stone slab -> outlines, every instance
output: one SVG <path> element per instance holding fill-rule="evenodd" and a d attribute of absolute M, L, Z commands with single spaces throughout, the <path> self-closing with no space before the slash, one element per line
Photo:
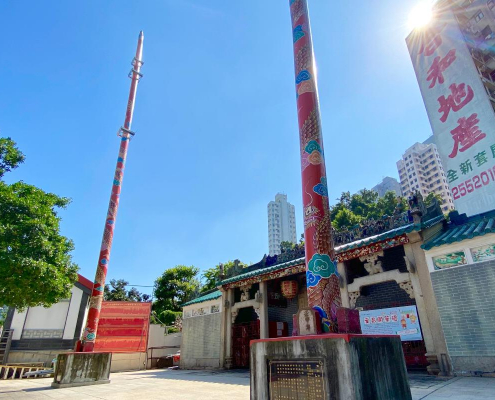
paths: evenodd
<path fill-rule="evenodd" d="M 319 335 L 257 340 L 251 342 L 251 400 L 269 400 L 306 398 L 328 400 L 412 400 L 400 338 L 396 336 L 378 336 L 351 334 L 327 334 Z M 272 363 L 278 363 L 280 374 L 273 376 Z M 316 368 L 316 362 L 321 364 L 321 373 Z"/>
<path fill-rule="evenodd" d="M 58 354 L 52 387 L 57 388 L 91 385 L 109 383 L 110 369 L 111 365 L 112 353 L 104 352 L 99 353 L 74 352 L 70 353 Z"/>

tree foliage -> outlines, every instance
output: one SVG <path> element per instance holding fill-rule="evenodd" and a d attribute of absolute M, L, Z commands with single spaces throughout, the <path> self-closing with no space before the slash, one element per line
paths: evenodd
<path fill-rule="evenodd" d="M 5 173 L 9 172 L 13 169 L 17 168 L 18 165 L 24 162 L 25 158 L 24 154 L 18 149 L 15 142 L 10 138 L 0 138 L 0 178 L 2 178 Z"/>
<path fill-rule="evenodd" d="M 281 241 L 280 246 L 281 252 L 284 252 L 292 250 L 296 247 L 297 244 L 293 243 L 289 241 Z"/>
<path fill-rule="evenodd" d="M 150 296 L 146 294 L 141 293 L 134 287 L 128 290 L 126 288 L 129 284 L 128 282 L 122 279 L 117 280 L 113 279 L 110 280 L 110 284 L 106 284 L 104 290 L 104 299 L 108 301 L 127 301 L 146 302 L 150 300 Z"/>
<path fill-rule="evenodd" d="M 160 323 L 167 326 L 171 326 L 175 323 L 177 319 L 182 317 L 182 312 L 167 310 L 160 312 L 159 316 L 159 323 Z"/>
<path fill-rule="evenodd" d="M 153 307 L 157 315 L 166 310 L 175 311 L 181 311 L 182 304 L 190 300 L 198 295 L 200 291 L 200 283 L 198 279 L 199 269 L 193 266 L 178 265 L 165 271 L 155 282 L 155 288 L 154 292 L 155 300 Z"/>
<path fill-rule="evenodd" d="M 77 278 L 77 265 L 73 263 L 70 253 L 74 247 L 72 241 L 60 234 L 60 218 L 57 214 L 57 209 L 66 207 L 71 200 L 42 190 L 32 185 L 21 182 L 14 183 L 10 185 L 0 180 L 0 277 L 0 303 L 20 309 L 41 305 L 47 307 L 63 299 L 69 298 L 71 289 Z M 10 139 L 0 139 L 0 176 L 16 167 L 24 160 L 24 156 Z"/>
<path fill-rule="evenodd" d="M 217 282 L 220 281 L 220 277 L 221 273 L 220 264 L 217 264 L 216 266 L 208 269 L 203 272 L 202 277 L 204 282 L 201 288 L 201 292 L 206 292 L 215 289 L 217 286 Z M 229 261 L 223 264 L 223 271 L 224 275 L 227 275 L 228 271 L 235 266 L 235 261 Z M 247 264 L 238 261 L 238 265 L 242 267 L 247 267 Z"/>
<path fill-rule="evenodd" d="M 441 196 L 440 195 L 433 192 L 430 192 L 426 197 L 424 200 L 424 202 L 427 207 L 431 205 L 433 201 L 433 199 L 436 199 L 440 205 L 442 204 L 443 200 Z"/>
<path fill-rule="evenodd" d="M 377 220 L 386 215 L 391 216 L 399 204 L 404 211 L 407 207 L 407 200 L 396 195 L 395 192 L 390 191 L 380 198 L 375 191 L 364 189 L 352 195 L 348 192 L 343 192 L 335 205 L 331 209 L 331 215 L 332 223 L 336 229 L 351 228 L 363 220 L 372 218 Z"/>

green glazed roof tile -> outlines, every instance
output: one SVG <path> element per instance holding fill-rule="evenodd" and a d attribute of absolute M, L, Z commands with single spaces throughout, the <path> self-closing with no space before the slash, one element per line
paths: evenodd
<path fill-rule="evenodd" d="M 275 271 L 293 266 L 298 265 L 305 262 L 305 257 L 300 258 L 283 263 L 252 271 L 229 278 L 222 281 L 217 284 L 220 286 L 253 277 L 266 274 Z"/>
<path fill-rule="evenodd" d="M 495 233 L 495 210 L 487 213 L 476 215 L 468 218 L 464 216 L 465 220 L 461 223 L 454 223 L 450 222 L 445 228 L 434 237 L 420 247 L 426 250 L 436 247 L 462 241 L 467 239 L 471 239 L 478 236 L 482 236 L 488 233 Z"/>
<path fill-rule="evenodd" d="M 186 306 L 207 301 L 216 299 L 222 296 L 221 290 L 217 290 L 215 291 L 207 294 L 194 299 L 190 301 L 183 304 L 182 305 L 182 306 Z"/>

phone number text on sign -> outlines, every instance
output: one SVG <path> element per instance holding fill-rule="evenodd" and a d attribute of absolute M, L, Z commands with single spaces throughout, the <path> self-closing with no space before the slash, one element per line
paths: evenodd
<path fill-rule="evenodd" d="M 494 167 L 482 172 L 478 175 L 475 175 L 473 178 L 469 179 L 455 187 L 452 187 L 452 192 L 454 199 L 458 199 L 470 193 L 487 185 L 491 182 L 495 182 L 495 165 Z"/>

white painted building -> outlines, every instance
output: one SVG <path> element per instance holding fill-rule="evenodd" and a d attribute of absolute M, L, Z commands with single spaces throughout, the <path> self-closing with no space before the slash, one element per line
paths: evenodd
<path fill-rule="evenodd" d="M 418 190 L 424 198 L 431 192 L 438 194 L 442 198 L 441 207 L 444 213 L 454 209 L 453 199 L 448 185 L 448 181 L 442 165 L 439 153 L 435 144 L 426 142 L 424 143 L 416 143 L 412 146 L 403 154 L 402 159 L 397 162 L 397 167 L 400 179 L 402 194 L 407 198 Z"/>
<path fill-rule="evenodd" d="M 78 279 L 72 288 L 70 298 L 61 301 L 47 308 L 41 306 L 28 308 L 21 312 L 16 309 L 9 308 L 4 329 L 13 331 L 10 352 L 8 356 L 8 362 L 12 363 L 21 362 L 44 362 L 49 363 L 58 353 L 73 350 L 76 342 L 80 338 L 88 312 L 88 305 L 93 283 L 79 274 Z"/>
<path fill-rule="evenodd" d="M 268 228 L 269 252 L 270 256 L 281 253 L 280 245 L 282 241 L 286 241 L 294 243 L 297 242 L 296 236 L 295 207 L 287 201 L 287 195 L 279 193 L 275 197 L 275 201 L 270 201 L 267 207 L 268 217 Z"/>

